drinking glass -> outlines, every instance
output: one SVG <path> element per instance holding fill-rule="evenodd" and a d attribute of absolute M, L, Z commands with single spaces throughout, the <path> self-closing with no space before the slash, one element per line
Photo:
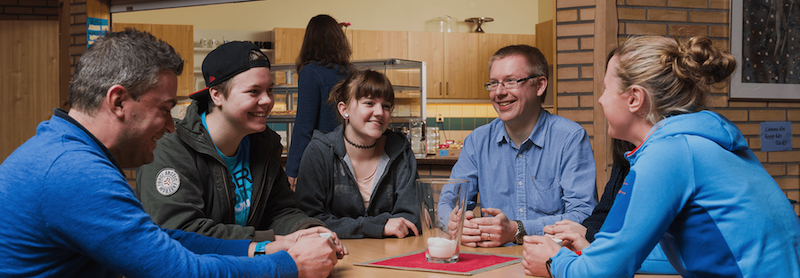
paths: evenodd
<path fill-rule="evenodd" d="M 468 181 L 461 179 L 418 179 L 416 183 L 420 208 L 420 215 L 422 227 L 422 237 L 425 243 L 425 253 L 427 261 L 431 263 L 453 263 L 458 262 L 462 231 L 465 215 L 467 200 L 467 189 Z M 451 192 L 454 198 L 439 199 L 439 195 L 444 190 Z M 447 227 L 451 221 L 455 222 L 452 230 Z"/>
<path fill-rule="evenodd" d="M 447 15 L 442 15 L 438 17 L 439 25 L 439 31 L 443 33 L 451 33 L 451 17 Z"/>
<path fill-rule="evenodd" d="M 425 132 L 426 130 L 426 119 L 416 118 L 409 121 L 411 148 L 416 158 L 424 158 L 427 154 L 427 145 Z"/>

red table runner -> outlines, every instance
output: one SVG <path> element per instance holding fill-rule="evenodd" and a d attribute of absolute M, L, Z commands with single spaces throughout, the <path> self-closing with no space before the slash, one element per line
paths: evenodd
<path fill-rule="evenodd" d="M 510 255 L 481 253 L 475 252 L 460 252 L 458 262 L 454 263 L 428 263 L 425 257 L 424 251 L 415 251 L 407 254 L 354 264 L 358 266 L 367 266 L 406 270 L 413 270 L 452 274 L 463 275 L 471 275 L 515 264 L 521 262 L 521 257 Z"/>

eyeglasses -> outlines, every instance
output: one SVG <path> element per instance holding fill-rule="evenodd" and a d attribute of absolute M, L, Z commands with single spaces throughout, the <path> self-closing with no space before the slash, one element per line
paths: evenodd
<path fill-rule="evenodd" d="M 485 87 L 487 91 L 492 91 L 497 89 L 499 85 L 503 85 L 501 86 L 506 89 L 510 89 L 517 88 L 521 82 L 523 82 L 529 79 L 540 77 L 543 75 L 533 75 L 524 78 L 518 79 L 509 79 L 505 81 L 501 82 L 495 81 L 491 81 L 484 84 Z"/>

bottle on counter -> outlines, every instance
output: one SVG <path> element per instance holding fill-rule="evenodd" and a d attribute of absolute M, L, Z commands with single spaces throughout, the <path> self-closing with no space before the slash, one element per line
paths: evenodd
<path fill-rule="evenodd" d="M 427 148 L 426 129 L 426 124 L 425 119 L 410 119 L 409 125 L 410 129 L 410 135 L 411 148 L 417 158 L 423 158 L 427 155 L 426 146 Z"/>
<path fill-rule="evenodd" d="M 427 142 L 426 140 L 427 148 L 427 153 L 430 154 L 437 154 L 438 150 L 439 142 L 439 128 L 437 127 L 427 127 Z"/>

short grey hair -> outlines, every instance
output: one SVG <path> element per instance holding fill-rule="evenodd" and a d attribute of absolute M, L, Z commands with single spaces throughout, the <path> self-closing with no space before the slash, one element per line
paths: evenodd
<path fill-rule="evenodd" d="M 119 84 L 128 90 L 133 100 L 138 100 L 147 90 L 157 87 L 160 72 L 168 70 L 178 75 L 182 74 L 184 61 L 169 44 L 148 33 L 127 27 L 124 31 L 109 33 L 97 39 L 81 57 L 69 86 L 69 99 L 72 107 L 90 115 L 97 111 L 109 88 L 114 85 Z"/>

